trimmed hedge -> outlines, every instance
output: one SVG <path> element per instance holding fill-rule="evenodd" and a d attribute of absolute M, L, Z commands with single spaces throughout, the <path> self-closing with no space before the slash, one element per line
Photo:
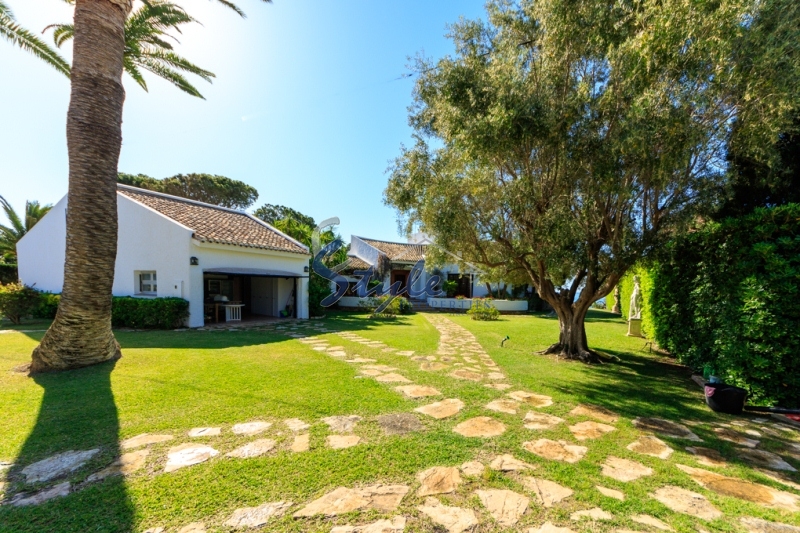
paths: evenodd
<path fill-rule="evenodd" d="M 654 289 L 651 297 L 656 341 L 677 356 L 680 361 L 698 370 L 708 363 L 725 382 L 747 388 L 752 404 L 800 407 L 800 204 L 789 204 L 769 209 L 758 209 L 746 216 L 706 225 L 673 241 L 664 251 L 664 256 L 654 270 Z"/>
<path fill-rule="evenodd" d="M 654 286 L 655 269 L 657 266 L 649 267 L 642 265 L 636 265 L 627 272 L 619 282 L 620 292 L 620 307 L 622 316 L 626 321 L 629 316 L 630 298 L 633 291 L 633 276 L 638 275 L 640 279 L 640 286 L 642 298 L 641 327 L 642 334 L 649 339 L 653 339 L 655 335 L 655 329 L 652 298 Z M 615 303 L 613 292 L 609 299 L 612 309 Z"/>

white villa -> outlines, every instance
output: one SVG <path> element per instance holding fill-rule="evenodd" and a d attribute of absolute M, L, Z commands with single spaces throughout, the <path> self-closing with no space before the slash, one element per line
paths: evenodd
<path fill-rule="evenodd" d="M 190 301 L 189 327 L 201 327 L 208 321 L 222 320 L 226 313 L 234 319 L 239 312 L 244 318 L 288 316 L 308 319 L 308 283 L 310 254 L 308 248 L 266 223 L 244 212 L 118 184 L 117 197 L 119 226 L 118 245 L 113 292 L 114 296 L 152 297 L 179 297 Z M 23 282 L 40 290 L 61 293 L 65 253 L 67 196 L 65 196 L 17 244 L 19 277 Z"/>

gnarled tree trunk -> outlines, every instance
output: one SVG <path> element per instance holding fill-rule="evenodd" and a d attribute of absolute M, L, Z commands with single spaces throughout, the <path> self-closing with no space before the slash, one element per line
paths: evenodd
<path fill-rule="evenodd" d="M 122 83 L 125 20 L 132 7 L 132 0 L 77 0 L 74 19 L 75 31 L 71 80 L 71 95 L 67 119 L 67 136 L 69 163 L 69 179 L 66 251 L 63 288 L 56 318 L 32 356 L 31 372 L 55 371 L 86 366 L 121 357 L 120 348 L 111 330 L 112 291 L 117 245 L 117 216 L 116 181 L 121 142 L 122 113 L 125 94 Z"/>

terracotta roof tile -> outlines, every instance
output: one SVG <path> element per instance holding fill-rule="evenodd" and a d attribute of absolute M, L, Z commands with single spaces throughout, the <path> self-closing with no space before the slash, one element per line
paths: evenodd
<path fill-rule="evenodd" d="M 347 260 L 340 264 L 335 266 L 332 270 L 337 273 L 346 272 L 351 272 L 357 270 L 364 270 L 369 269 L 371 265 L 365 261 L 355 256 L 348 256 Z"/>
<path fill-rule="evenodd" d="M 359 237 L 364 242 L 384 253 L 391 261 L 402 262 L 407 262 L 414 263 L 420 260 L 424 259 L 426 245 L 415 244 L 399 243 L 375 240 Z"/>

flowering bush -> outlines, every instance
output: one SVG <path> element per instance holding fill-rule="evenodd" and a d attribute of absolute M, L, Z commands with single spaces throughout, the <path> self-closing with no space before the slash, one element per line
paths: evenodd
<path fill-rule="evenodd" d="M 466 312 L 474 320 L 480 320 L 487 321 L 498 320 L 500 313 L 494 305 L 492 301 L 484 298 L 473 298 L 471 308 Z"/>

